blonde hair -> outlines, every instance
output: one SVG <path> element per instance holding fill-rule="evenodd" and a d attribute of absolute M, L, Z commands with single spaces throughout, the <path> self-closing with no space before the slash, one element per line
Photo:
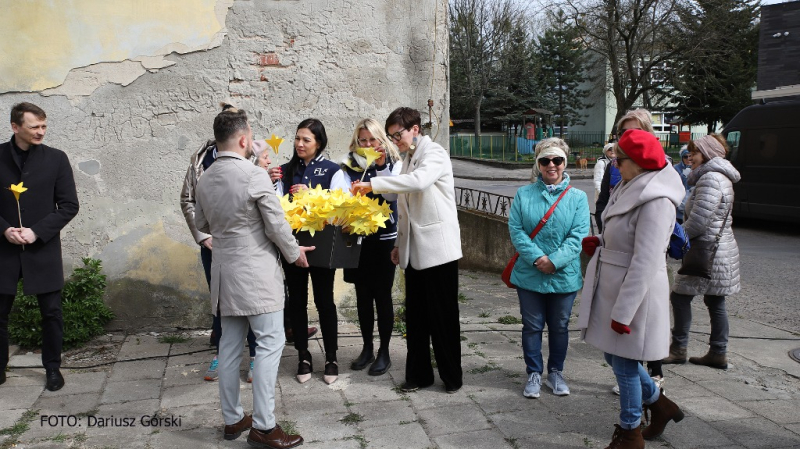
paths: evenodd
<path fill-rule="evenodd" d="M 648 110 L 641 108 L 630 110 L 616 123 L 617 134 L 621 136 L 621 127 L 623 123 L 629 120 L 633 120 L 637 122 L 641 129 L 655 135 L 655 132 L 652 125 L 652 115 Z"/>
<path fill-rule="evenodd" d="M 375 138 L 380 142 L 380 146 L 385 149 L 388 157 L 393 163 L 401 159 L 398 151 L 394 144 L 391 142 L 383 128 L 378 121 L 368 118 L 360 121 L 356 124 L 349 148 L 350 152 L 355 153 L 358 147 L 358 136 L 361 129 L 366 130 Z"/>
<path fill-rule="evenodd" d="M 555 148 L 561 150 L 564 154 L 565 159 L 564 164 L 566 169 L 567 159 L 569 152 L 569 146 L 564 140 L 554 137 L 541 140 L 535 147 L 535 162 L 532 168 L 531 178 L 531 182 L 536 182 L 539 174 L 538 161 L 539 156 L 548 148 Z"/>

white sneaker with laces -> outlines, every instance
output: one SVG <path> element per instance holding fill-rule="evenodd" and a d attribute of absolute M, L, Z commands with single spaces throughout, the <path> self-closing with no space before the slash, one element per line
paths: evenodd
<path fill-rule="evenodd" d="M 562 372 L 553 370 L 549 373 L 545 382 L 545 385 L 552 389 L 553 393 L 558 396 L 565 396 L 570 394 L 570 391 L 565 381 L 564 381 Z"/>
<path fill-rule="evenodd" d="M 612 391 L 612 393 L 619 396 L 620 394 L 620 392 L 619 385 L 614 385 L 611 391 Z"/>
<path fill-rule="evenodd" d="M 541 374 L 534 372 L 529 375 L 528 380 L 525 387 L 523 392 L 523 396 L 529 398 L 537 398 L 540 396 L 541 382 Z"/>

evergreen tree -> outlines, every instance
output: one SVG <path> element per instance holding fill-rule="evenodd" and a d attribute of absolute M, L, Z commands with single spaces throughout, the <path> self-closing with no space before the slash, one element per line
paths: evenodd
<path fill-rule="evenodd" d="M 683 26 L 679 31 L 685 34 L 693 50 L 675 61 L 669 79 L 676 93 L 672 100 L 676 105 L 672 110 L 683 120 L 692 123 L 705 123 L 710 133 L 715 130 L 718 123 L 726 123 L 743 108 L 753 103 L 750 90 L 755 86 L 757 69 L 758 29 L 757 21 L 760 7 L 758 0 L 698 0 L 695 9 L 682 15 Z"/>
<path fill-rule="evenodd" d="M 555 125 L 560 128 L 559 135 L 563 135 L 563 126 L 585 124 L 579 111 L 592 106 L 585 101 L 589 92 L 578 87 L 587 80 L 585 68 L 586 62 L 586 53 L 580 38 L 579 30 L 569 22 L 563 11 L 559 10 L 551 16 L 551 28 L 545 31 L 538 41 L 537 50 L 538 58 L 547 106 L 553 110 Z"/>

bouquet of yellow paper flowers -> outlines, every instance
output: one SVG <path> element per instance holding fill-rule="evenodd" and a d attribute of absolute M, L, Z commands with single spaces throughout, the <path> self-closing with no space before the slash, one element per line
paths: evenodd
<path fill-rule="evenodd" d="M 317 186 L 316 188 L 298 192 L 293 195 L 292 202 L 287 194 L 281 200 L 281 204 L 288 222 L 293 230 L 300 231 L 307 231 L 313 236 L 315 232 L 320 231 L 327 225 L 341 226 L 343 231 L 347 233 L 364 236 L 373 234 L 383 227 L 391 215 L 391 210 L 388 203 L 380 204 L 378 200 L 357 194 L 353 196 L 341 190 L 330 191 Z"/>

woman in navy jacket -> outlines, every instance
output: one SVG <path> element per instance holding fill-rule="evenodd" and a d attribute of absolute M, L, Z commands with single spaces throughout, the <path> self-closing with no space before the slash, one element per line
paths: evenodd
<path fill-rule="evenodd" d="M 311 276 L 315 304 L 318 311 L 326 360 L 323 380 L 330 385 L 338 378 L 337 349 L 338 325 L 337 313 L 333 295 L 335 269 L 316 267 L 301 268 L 284 261 L 283 266 L 290 299 L 288 304 L 294 337 L 294 345 L 298 352 L 299 361 L 297 375 L 298 382 L 304 383 L 309 380 L 313 371 L 312 358 L 308 348 L 308 280 Z M 348 185 L 333 185 L 333 177 L 341 169 L 336 163 L 323 158 L 322 154 L 327 146 L 327 137 L 324 126 L 319 120 L 311 118 L 302 121 L 298 126 L 295 137 L 294 154 L 289 162 L 281 166 L 282 178 L 276 185 L 276 189 L 281 197 L 285 193 L 293 194 L 319 185 L 324 189 L 350 188 Z"/>

